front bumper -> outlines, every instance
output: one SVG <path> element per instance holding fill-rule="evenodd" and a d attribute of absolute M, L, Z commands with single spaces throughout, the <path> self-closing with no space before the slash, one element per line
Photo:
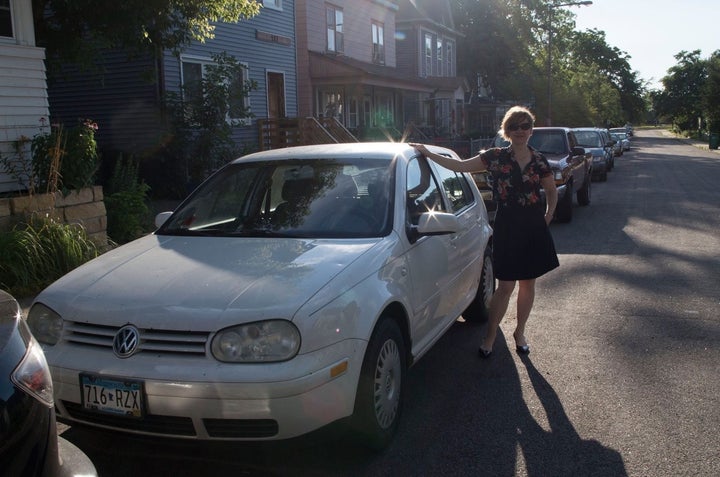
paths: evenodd
<path fill-rule="evenodd" d="M 321 350 L 297 357 L 285 363 L 238 365 L 214 363 L 215 369 L 206 369 L 204 373 L 191 363 L 176 363 L 175 368 L 195 369 L 195 379 L 168 379 L 174 370 L 163 372 L 163 364 L 148 368 L 146 363 L 131 365 L 126 359 L 120 370 L 117 359 L 109 360 L 106 353 L 93 357 L 92 350 L 83 354 L 82 366 L 53 366 L 51 370 L 54 381 L 58 419 L 69 424 L 79 423 L 138 434 L 201 440 L 272 440 L 289 438 L 304 434 L 352 414 L 359 374 L 366 343 L 360 340 L 346 340 Z M 81 372 L 116 378 L 125 378 L 143 381 L 145 414 L 142 419 L 92 411 L 82 407 L 79 376 Z M 277 372 L 262 373 L 262 367 L 292 367 L 292 377 L 286 373 L 284 379 L 264 380 L 261 376 L 280 376 Z M 336 375 L 337 365 L 347 361 L 347 370 Z M 129 369 L 137 370 L 130 375 Z"/>

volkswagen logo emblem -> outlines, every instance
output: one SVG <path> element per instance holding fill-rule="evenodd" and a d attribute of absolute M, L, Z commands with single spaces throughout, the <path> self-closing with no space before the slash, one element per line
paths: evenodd
<path fill-rule="evenodd" d="M 132 356 L 137 351 L 139 343 L 140 334 L 138 329 L 132 325 L 126 325 L 117 332 L 113 340 L 113 350 L 116 356 L 120 358 L 126 358 Z"/>

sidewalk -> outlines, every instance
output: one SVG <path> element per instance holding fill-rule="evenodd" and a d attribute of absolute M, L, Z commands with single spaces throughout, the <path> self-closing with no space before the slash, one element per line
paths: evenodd
<path fill-rule="evenodd" d="M 669 130 L 663 129 L 661 132 L 663 136 L 675 138 L 700 149 L 711 152 L 720 154 L 720 149 L 709 149 L 709 141 L 703 141 L 693 138 L 689 138 L 681 136 L 675 134 Z"/>

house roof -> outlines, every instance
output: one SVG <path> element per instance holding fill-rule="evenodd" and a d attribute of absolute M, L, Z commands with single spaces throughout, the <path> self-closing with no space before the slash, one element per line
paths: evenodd
<path fill-rule="evenodd" d="M 428 93 L 439 92 L 453 92 L 459 89 L 468 90 L 467 80 L 460 77 L 409 77 L 407 73 L 392 67 L 364 62 L 345 56 L 310 51 L 310 71 L 314 84 L 354 84 L 380 86 Z"/>

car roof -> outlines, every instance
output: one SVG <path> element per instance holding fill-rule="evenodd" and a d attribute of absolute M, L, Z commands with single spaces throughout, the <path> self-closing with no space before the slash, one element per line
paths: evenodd
<path fill-rule="evenodd" d="M 341 143 L 306 145 L 275 149 L 253 153 L 238 158 L 231 162 L 254 160 L 284 160 L 289 158 L 298 159 L 304 159 L 331 158 L 341 155 L 349 157 L 360 157 L 390 159 L 401 155 L 407 157 L 416 154 L 416 150 L 407 143 L 379 142 L 354 142 L 352 143 Z M 447 149 L 435 146 L 427 146 L 435 152 L 451 151 Z"/>

